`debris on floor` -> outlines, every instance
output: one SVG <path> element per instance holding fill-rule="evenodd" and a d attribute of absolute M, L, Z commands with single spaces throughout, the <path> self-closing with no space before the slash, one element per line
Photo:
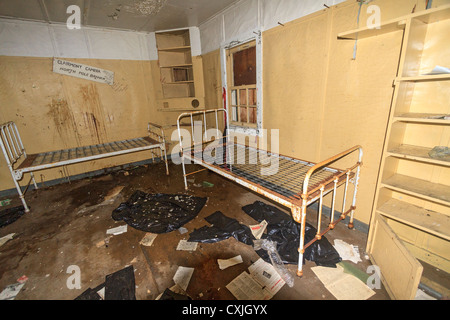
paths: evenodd
<path fill-rule="evenodd" d="M 13 233 L 9 234 L 1 238 L 0 239 L 0 247 L 6 243 L 7 241 L 12 240 L 15 234 L 16 233 Z"/>
<path fill-rule="evenodd" d="M 15 206 L 17 207 L 8 208 L 1 211 L 0 212 L 0 228 L 1 228 L 10 224 L 14 222 L 19 219 L 19 218 L 25 214 L 25 211 L 23 206 Z"/>
<path fill-rule="evenodd" d="M 141 239 L 140 244 L 147 247 L 152 246 L 153 243 L 157 236 L 157 234 L 151 233 L 146 233 L 146 235 Z"/>
<path fill-rule="evenodd" d="M 194 268 L 179 266 L 173 278 L 174 283 L 177 285 L 182 289 L 186 291 L 193 273 L 194 272 Z"/>
<path fill-rule="evenodd" d="M 214 187 L 214 184 L 211 183 L 207 181 L 203 181 L 202 186 L 205 188 L 210 188 Z"/>
<path fill-rule="evenodd" d="M 249 226 L 251 230 L 254 237 L 259 240 L 262 236 L 267 226 L 267 221 L 263 220 L 262 222 L 256 225 L 251 225 Z"/>
<path fill-rule="evenodd" d="M 195 230 L 189 234 L 189 242 L 214 243 L 233 237 L 237 240 L 251 246 L 254 238 L 249 227 L 239 223 L 237 220 L 227 217 L 222 212 L 218 211 L 205 218 L 206 221 L 212 225 L 210 226 L 204 226 Z"/>
<path fill-rule="evenodd" d="M 7 199 L 0 201 L 0 207 L 7 206 L 11 203 L 12 199 Z"/>
<path fill-rule="evenodd" d="M 170 288 L 166 288 L 164 292 L 158 296 L 155 300 L 165 300 L 169 301 L 180 300 L 182 301 L 187 300 L 192 300 L 192 298 L 182 289 L 177 285 L 175 285 Z"/>
<path fill-rule="evenodd" d="M 376 293 L 359 279 L 351 274 L 345 273 L 343 268 L 339 265 L 335 268 L 331 268 L 319 266 L 311 268 L 316 275 L 330 293 L 338 300 L 367 300 Z"/>
<path fill-rule="evenodd" d="M 228 268 L 238 264 L 243 263 L 243 260 L 241 255 L 238 255 L 238 256 L 228 259 L 219 259 L 217 260 L 219 267 L 219 269 L 224 270 Z"/>
<path fill-rule="evenodd" d="M 106 234 L 115 235 L 119 235 L 127 232 L 127 225 L 123 225 L 118 227 L 112 228 L 107 230 Z"/>
<path fill-rule="evenodd" d="M 134 267 L 130 265 L 121 270 L 108 275 L 105 278 L 105 282 L 94 288 L 89 288 L 76 298 L 74 300 L 136 300 L 135 293 L 136 287 L 135 282 L 134 271 Z"/>
<path fill-rule="evenodd" d="M 12 284 L 7 286 L 0 294 L 0 300 L 14 300 L 22 288 L 25 284 L 26 283 L 22 283 L 18 282 L 19 283 Z"/>
<path fill-rule="evenodd" d="M 232 280 L 226 287 L 233 295 L 238 300 L 269 300 L 283 287 L 285 283 L 284 281 L 272 265 L 264 261 L 260 257 L 254 264 L 249 267 L 249 273 L 244 271 L 237 277 Z"/>
<path fill-rule="evenodd" d="M 254 203 L 243 207 L 242 210 L 259 222 L 267 221 L 267 233 L 262 236 L 263 239 L 274 241 L 277 243 L 277 250 L 284 264 L 297 264 L 299 256 L 298 249 L 300 234 L 300 224 L 296 223 L 289 215 L 275 207 L 264 203 L 260 201 L 255 201 Z M 336 267 L 336 263 L 341 261 L 339 254 L 326 238 L 322 236 L 321 240 L 317 240 L 305 250 L 304 256 L 304 260 L 314 261 L 319 266 Z M 305 233 L 305 244 L 315 238 L 317 230 L 306 222 Z M 266 262 L 270 261 L 268 254 L 263 250 L 256 251 Z"/>
<path fill-rule="evenodd" d="M 206 203 L 207 198 L 197 197 L 186 195 L 150 194 L 140 191 L 136 191 L 127 202 L 122 203 L 112 212 L 112 218 L 116 221 L 122 220 L 135 229 L 158 234 L 167 233 L 178 229 L 196 217 Z"/>
<path fill-rule="evenodd" d="M 356 264 L 362 261 L 358 250 L 358 246 L 356 246 L 346 243 L 346 242 L 339 239 L 335 239 L 334 242 L 334 247 L 339 254 L 342 260 L 348 260 Z"/>
<path fill-rule="evenodd" d="M 187 240 L 183 239 L 179 241 L 179 242 L 176 249 L 178 251 L 196 251 L 198 243 L 196 242 L 188 242 Z"/>

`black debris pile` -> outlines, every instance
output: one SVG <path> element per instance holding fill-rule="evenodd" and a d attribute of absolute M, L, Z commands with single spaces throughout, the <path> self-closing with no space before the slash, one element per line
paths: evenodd
<path fill-rule="evenodd" d="M 25 214 L 25 211 L 23 206 L 19 206 L 15 207 L 9 208 L 0 211 L 0 228 L 4 227 L 14 222 L 20 218 L 21 216 Z"/>
<path fill-rule="evenodd" d="M 275 207 L 256 200 L 253 204 L 242 207 L 243 211 L 259 222 L 265 220 L 268 224 L 266 229 L 267 233 L 263 234 L 262 239 L 266 239 L 277 242 L 277 250 L 284 264 L 297 264 L 299 256 L 298 250 L 300 238 L 301 225 L 295 222 L 289 215 Z M 310 261 L 314 261 L 319 266 L 334 267 L 342 260 L 336 250 L 326 238 L 322 236 L 322 239 L 316 241 L 306 249 L 303 258 Z M 305 239 L 304 243 L 306 244 L 315 237 L 317 230 L 307 223 L 305 229 Z M 269 256 L 266 251 L 261 249 L 256 251 L 265 261 L 270 262 Z"/>
<path fill-rule="evenodd" d="M 167 233 L 178 229 L 196 217 L 206 203 L 207 198 L 196 197 L 188 195 L 149 194 L 141 191 L 136 191 L 129 199 L 128 201 L 121 204 L 112 213 L 112 218 L 116 221 L 124 221 L 130 226 L 138 230 L 159 234 Z"/>
<path fill-rule="evenodd" d="M 136 300 L 135 293 L 135 284 L 134 269 L 132 265 L 109 275 L 105 276 L 105 282 L 95 288 L 89 288 L 74 300 Z M 100 296 L 99 291 L 103 289 L 104 287 L 104 297 Z"/>
<path fill-rule="evenodd" d="M 215 243 L 233 237 L 237 240 L 248 245 L 252 245 L 254 238 L 249 227 L 241 224 L 235 219 L 227 217 L 222 212 L 218 211 L 205 218 L 206 221 L 212 225 L 210 226 L 204 226 L 199 229 L 196 229 L 189 234 L 188 242 Z"/>

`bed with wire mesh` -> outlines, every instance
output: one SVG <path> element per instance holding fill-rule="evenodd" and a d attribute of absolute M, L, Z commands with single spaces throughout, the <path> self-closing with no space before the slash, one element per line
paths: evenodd
<path fill-rule="evenodd" d="M 184 113 L 178 116 L 177 124 L 180 144 L 180 152 L 185 188 L 188 189 L 187 177 L 200 171 L 186 173 L 186 164 L 191 163 L 199 165 L 241 185 L 290 209 L 293 219 L 301 225 L 297 276 L 303 276 L 303 255 L 306 249 L 348 216 L 350 219 L 348 227 L 353 228 L 353 218 L 356 207 L 356 198 L 363 152 L 361 146 L 355 146 L 319 163 L 302 160 L 261 149 L 254 146 L 237 142 L 230 134 L 227 109 L 213 109 L 202 111 Z M 316 237 L 308 243 L 304 244 L 307 207 L 317 201 L 319 206 Z M 326 228 L 322 228 L 323 201 L 326 194 L 331 194 L 331 211 L 330 222 Z M 335 162 L 354 153 L 358 152 L 357 161 L 345 169 L 330 167 Z M 342 209 L 336 218 L 336 195 L 339 187 L 343 188 Z M 226 135 L 222 135 L 219 128 L 219 117 L 223 117 Z M 189 135 L 193 138 L 189 143 L 184 135 L 186 131 L 182 126 L 190 127 Z M 346 201 L 349 194 L 351 201 Z M 266 161 L 257 161 L 264 158 Z M 348 187 L 353 184 L 353 188 Z"/>

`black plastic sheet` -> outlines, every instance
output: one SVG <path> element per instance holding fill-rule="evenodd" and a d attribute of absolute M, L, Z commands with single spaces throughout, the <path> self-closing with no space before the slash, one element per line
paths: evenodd
<path fill-rule="evenodd" d="M 196 229 L 190 233 L 188 242 L 215 243 L 233 237 L 237 240 L 252 246 L 254 238 L 249 227 L 241 224 L 235 219 L 227 217 L 222 212 L 218 211 L 204 219 L 213 226 L 204 226 L 199 229 Z"/>
<path fill-rule="evenodd" d="M 14 222 L 20 218 L 21 216 L 25 214 L 25 211 L 23 206 L 18 206 L 16 207 L 8 208 L 1 211 L 0 212 L 0 228 L 1 228 L 10 224 Z"/>
<path fill-rule="evenodd" d="M 167 233 L 178 229 L 188 222 L 195 218 L 206 203 L 207 198 L 196 197 L 188 195 L 149 194 L 140 191 L 136 191 L 127 202 L 121 204 L 112 212 L 112 218 L 116 221 L 122 220 L 132 227 L 139 230 L 158 234 Z"/>
<path fill-rule="evenodd" d="M 289 215 L 275 207 L 256 200 L 253 204 L 242 207 L 243 211 L 259 222 L 265 220 L 268 224 L 266 229 L 267 233 L 262 235 L 262 239 L 266 239 L 277 242 L 277 250 L 284 263 L 289 264 L 297 264 L 299 256 L 298 250 L 300 237 L 300 231 L 301 225 L 295 222 Z M 322 239 L 316 241 L 306 249 L 303 257 L 304 263 L 306 258 L 306 260 L 313 261 L 319 266 L 336 267 L 336 263 L 338 263 L 342 260 L 336 250 L 326 238 L 322 236 Z M 305 231 L 305 244 L 315 237 L 317 230 L 306 222 Z M 257 252 L 265 261 L 269 262 L 270 260 L 265 250 L 258 250 Z"/>

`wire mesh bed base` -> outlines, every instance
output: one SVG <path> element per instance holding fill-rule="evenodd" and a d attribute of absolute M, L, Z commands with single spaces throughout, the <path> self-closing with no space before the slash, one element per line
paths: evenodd
<path fill-rule="evenodd" d="M 216 143 L 208 145 L 207 124 L 207 116 L 215 116 L 215 123 L 216 137 L 220 136 L 218 114 L 223 113 L 224 119 L 228 119 L 226 109 L 215 109 L 197 112 L 184 113 L 179 116 L 177 121 L 181 152 L 181 160 L 186 191 L 188 187 L 186 176 L 196 173 L 186 173 L 185 162 L 197 164 L 245 187 L 290 209 L 294 220 L 301 225 L 297 276 L 303 276 L 303 255 L 306 249 L 348 216 L 350 216 L 349 228 L 354 228 L 353 219 L 356 206 L 356 198 L 363 152 L 361 146 L 355 146 L 319 163 L 315 163 L 261 150 L 254 147 L 237 143 L 228 137 L 223 137 Z M 202 141 L 195 141 L 188 146 L 184 146 L 180 126 L 182 118 L 190 118 L 192 137 L 200 136 L 194 132 L 194 117 L 201 117 L 206 131 L 201 135 Z M 319 210 L 316 237 L 308 243 L 304 244 L 306 221 L 306 210 L 308 206 L 317 201 L 319 202 Z M 324 196 L 331 193 L 331 213 L 330 222 L 324 230 L 321 226 L 322 213 Z M 345 169 L 341 169 L 330 167 L 336 161 L 348 156 L 358 150 L 358 159 L 353 165 Z M 340 215 L 335 220 L 336 199 L 337 189 L 342 186 L 343 190 L 342 210 Z M 269 159 L 274 166 L 262 163 L 258 163 L 258 159 Z M 351 196 L 349 184 L 353 184 L 353 193 L 350 205 L 347 196 Z M 227 132 L 229 132 L 229 128 L 226 124 Z"/>

